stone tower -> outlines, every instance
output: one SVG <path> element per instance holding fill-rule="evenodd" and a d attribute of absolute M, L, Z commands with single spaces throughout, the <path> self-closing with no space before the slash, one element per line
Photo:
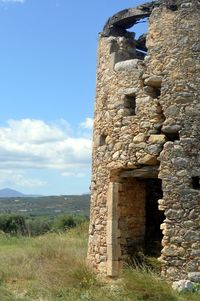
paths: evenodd
<path fill-rule="evenodd" d="M 129 261 L 142 250 L 145 254 L 157 256 L 161 263 L 163 277 L 172 282 L 184 280 L 200 283 L 200 0 L 162 0 L 146 4 L 120 12 L 109 19 L 99 37 L 97 81 L 93 144 L 93 170 L 91 190 L 91 215 L 89 235 L 88 261 L 98 273 L 112 277 L 117 276 L 123 267 L 124 262 Z M 138 40 L 128 29 L 144 18 L 148 18 L 149 26 L 147 36 L 143 35 Z"/>

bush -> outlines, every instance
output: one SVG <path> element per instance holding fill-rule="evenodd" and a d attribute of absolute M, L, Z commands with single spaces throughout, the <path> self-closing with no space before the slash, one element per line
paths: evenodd
<path fill-rule="evenodd" d="M 21 215 L 11 214 L 1 214 L 0 217 L 0 230 L 6 233 L 15 234 L 15 235 L 18 234 L 22 235 L 26 234 L 26 228 L 25 217 Z"/>
<path fill-rule="evenodd" d="M 50 231 L 51 231 L 53 223 L 52 219 L 51 219 L 48 217 L 34 217 L 32 218 L 27 218 L 26 221 L 26 233 L 30 236 L 36 236 L 44 234 Z"/>
<path fill-rule="evenodd" d="M 64 215 L 60 215 L 54 218 L 53 226 L 55 230 L 64 231 L 68 229 L 69 229 L 73 228 L 79 224 L 84 223 L 82 222 L 86 221 L 86 217 L 82 216 L 78 216 Z"/>

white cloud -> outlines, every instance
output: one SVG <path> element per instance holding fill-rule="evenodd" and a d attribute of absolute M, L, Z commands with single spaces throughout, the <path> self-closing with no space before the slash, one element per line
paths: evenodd
<path fill-rule="evenodd" d="M 84 173 L 76 172 L 63 172 L 61 175 L 64 177 L 74 177 L 81 178 L 85 176 Z"/>
<path fill-rule="evenodd" d="M 0 0 L 0 2 L 7 3 L 25 3 L 26 0 Z"/>
<path fill-rule="evenodd" d="M 27 142 L 25 143 L 39 144 L 43 142 L 47 143 L 48 142 L 54 142 L 59 141 L 65 138 L 66 134 L 63 130 L 57 126 L 53 125 L 49 125 L 45 123 L 45 122 L 41 120 L 24 119 L 20 120 L 11 120 L 7 121 L 8 127 L 4 128 L 0 128 L 0 137 L 3 136 L 10 140 L 14 141 L 17 143 L 21 142 L 22 143 Z"/>
<path fill-rule="evenodd" d="M 93 119 L 91 118 L 86 118 L 85 121 L 80 124 L 80 127 L 84 129 L 89 129 L 90 131 L 93 127 Z"/>
<path fill-rule="evenodd" d="M 76 134 L 72 136 L 72 130 L 67 121 L 63 120 L 53 123 L 47 123 L 41 120 L 29 119 L 9 120 L 5 126 L 0 126 L 0 187 L 12 187 L 16 189 L 32 189 L 36 188 L 43 189 L 47 186 L 49 190 L 49 180 L 53 174 L 61 177 L 80 178 L 84 178 L 90 170 L 91 152 L 91 138 L 84 135 L 84 131 L 79 133 L 79 125 Z M 56 185 L 56 177 L 55 184 Z"/>
<path fill-rule="evenodd" d="M 16 169 L 38 169 L 49 168 L 59 170 L 62 172 L 71 172 L 75 170 L 82 170 L 89 167 L 91 154 L 91 139 L 83 137 L 71 137 L 66 128 L 67 123 L 62 120 L 62 123 L 52 124 L 48 124 L 41 120 L 27 119 L 20 120 L 9 120 L 6 126 L 0 128 L 0 169 L 7 169 L 11 170 Z"/>
<path fill-rule="evenodd" d="M 0 185 L 1 187 L 5 187 L 10 186 L 8 187 L 18 186 L 24 188 L 29 188 L 42 187 L 47 185 L 47 182 L 39 179 L 34 179 L 27 177 L 27 175 L 24 171 L 20 170 L 2 170 L 1 168 L 0 177 Z"/>

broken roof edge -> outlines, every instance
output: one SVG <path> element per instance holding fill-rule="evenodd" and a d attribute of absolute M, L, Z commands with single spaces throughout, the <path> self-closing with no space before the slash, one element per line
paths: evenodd
<path fill-rule="evenodd" d="M 178 9 L 177 0 L 158 0 L 156 1 L 148 2 L 133 8 L 126 9 L 119 12 L 110 17 L 104 27 L 103 31 L 103 35 L 105 36 L 109 36 L 113 34 L 114 33 L 118 32 L 118 34 L 124 34 L 126 33 L 126 29 L 130 28 L 135 25 L 138 21 L 148 17 L 150 16 L 154 8 L 164 5 L 165 6 L 172 10 L 176 10 Z"/>

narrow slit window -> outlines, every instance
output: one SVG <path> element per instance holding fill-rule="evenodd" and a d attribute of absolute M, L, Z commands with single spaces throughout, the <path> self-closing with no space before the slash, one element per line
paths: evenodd
<path fill-rule="evenodd" d="M 99 145 L 102 146 L 106 144 L 106 139 L 107 135 L 103 134 L 100 136 L 100 140 Z"/>
<path fill-rule="evenodd" d="M 127 95 L 125 96 L 124 107 L 129 110 L 130 116 L 132 116 L 136 115 L 136 96 L 134 95 Z"/>
<path fill-rule="evenodd" d="M 195 189 L 200 190 L 200 177 L 198 176 L 194 176 L 196 177 L 192 177 L 192 188 Z"/>
<path fill-rule="evenodd" d="M 159 88 L 155 88 L 156 99 L 157 98 L 159 98 L 161 94 L 161 89 Z"/>

